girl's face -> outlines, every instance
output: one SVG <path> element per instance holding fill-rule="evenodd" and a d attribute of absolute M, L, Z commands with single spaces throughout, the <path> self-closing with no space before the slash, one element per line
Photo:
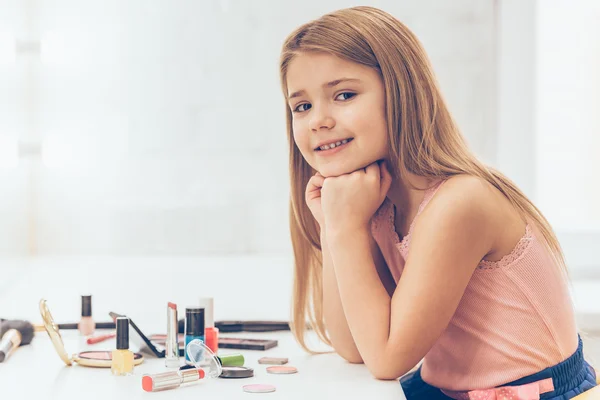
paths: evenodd
<path fill-rule="evenodd" d="M 295 57 L 290 63 L 287 76 L 288 96 L 288 104 L 293 114 L 293 132 L 295 143 L 308 164 L 325 177 L 338 176 L 356 171 L 378 160 L 386 158 L 388 144 L 385 114 L 385 92 L 382 80 L 376 71 L 366 66 L 341 59 L 325 53 L 303 53 Z"/>

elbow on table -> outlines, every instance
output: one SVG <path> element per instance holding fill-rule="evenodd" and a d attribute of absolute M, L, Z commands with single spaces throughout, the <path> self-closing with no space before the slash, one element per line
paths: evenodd
<path fill-rule="evenodd" d="M 403 374 L 395 374 L 384 371 L 382 372 L 376 371 L 378 372 L 371 371 L 373 376 L 377 379 L 380 380 L 395 380 L 399 379 L 402 375 Z"/>
<path fill-rule="evenodd" d="M 351 352 L 353 351 L 346 352 L 342 352 L 338 351 L 338 354 L 344 359 L 348 362 L 352 364 L 360 364 L 364 363 L 364 362 L 361 356 L 358 352 Z"/>
<path fill-rule="evenodd" d="M 367 364 L 368 369 L 375 378 L 379 380 L 397 380 L 408 372 L 408 370 L 406 371 L 402 368 L 397 368 L 396 366 L 392 366 L 388 364 L 382 363 L 374 363 L 371 365 Z"/>

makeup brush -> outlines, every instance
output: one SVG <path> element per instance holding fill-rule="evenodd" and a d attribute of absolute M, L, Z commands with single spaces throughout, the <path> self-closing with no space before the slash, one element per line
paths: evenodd
<path fill-rule="evenodd" d="M 0 319 L 0 363 L 4 362 L 19 346 L 26 345 L 32 341 L 34 334 L 34 330 L 32 324 L 26 321 L 15 321 Z"/>
<path fill-rule="evenodd" d="M 96 330 L 107 329 L 115 329 L 116 327 L 114 322 L 97 322 L 95 326 Z M 78 323 L 62 323 L 57 325 L 59 329 L 70 330 L 78 330 Z M 43 324 L 34 324 L 33 327 L 36 332 L 42 332 L 46 330 Z"/>
<path fill-rule="evenodd" d="M 34 336 L 34 326 L 30 322 L 22 320 L 10 320 L 0 319 L 0 337 L 3 337 L 5 333 L 11 329 L 15 329 L 20 332 L 21 337 L 21 341 L 20 345 L 28 345 L 32 340 Z"/>

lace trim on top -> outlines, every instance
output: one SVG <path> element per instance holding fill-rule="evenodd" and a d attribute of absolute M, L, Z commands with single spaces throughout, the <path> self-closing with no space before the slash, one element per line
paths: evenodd
<path fill-rule="evenodd" d="M 373 222 L 374 228 L 379 227 L 381 223 L 385 224 L 386 231 L 390 234 L 394 244 L 398 247 L 400 251 L 408 251 L 413 228 L 418 217 L 440 185 L 436 185 L 427 193 L 419 208 L 417 215 L 412 221 L 407 234 L 401 241 L 395 227 L 395 212 L 393 203 L 386 197 L 384 203 L 377 212 Z M 527 224 L 524 235 L 520 239 L 511 252 L 500 259 L 496 261 L 481 260 L 477 268 L 481 270 L 492 270 L 500 268 L 505 268 L 513 264 L 517 261 L 526 253 L 534 239 L 534 234 L 529 224 Z"/>
<path fill-rule="evenodd" d="M 478 266 L 478 269 L 490 270 L 491 269 L 506 268 L 512 265 L 520 259 L 528 250 L 533 242 L 534 236 L 533 232 L 529 224 L 526 225 L 525 234 L 520 239 L 511 252 L 497 261 L 493 261 L 481 260 Z"/>
<path fill-rule="evenodd" d="M 395 229 L 395 211 L 393 203 L 386 197 L 384 201 L 373 217 L 372 224 L 372 232 L 374 233 L 381 228 L 387 233 L 391 235 L 394 244 L 399 245 L 403 248 L 407 248 L 409 244 L 412 231 L 416 220 L 437 190 L 445 180 L 442 180 L 437 184 L 426 190 L 424 198 L 418 208 L 417 214 L 411 223 L 407 234 L 401 241 L 398 234 Z"/>
<path fill-rule="evenodd" d="M 419 207 L 416 215 L 413 219 L 409 227 L 407 234 L 400 240 L 398 235 L 395 229 L 395 213 L 394 204 L 391 205 L 390 220 L 390 225 L 393 235 L 394 243 L 398 246 L 401 251 L 408 251 L 413 230 L 415 223 L 419 216 L 427 205 L 431 200 L 437 191 L 446 180 L 441 180 L 440 182 L 428 189 L 427 189 L 424 197 Z"/>

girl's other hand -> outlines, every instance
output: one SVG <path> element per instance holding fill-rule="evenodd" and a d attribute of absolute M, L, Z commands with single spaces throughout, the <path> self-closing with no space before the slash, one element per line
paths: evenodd
<path fill-rule="evenodd" d="M 316 220 L 319 225 L 322 231 L 324 227 L 324 221 L 321 203 L 321 191 L 325 178 L 318 172 L 312 176 L 308 182 L 305 193 L 305 200 L 313 216 Z"/>

